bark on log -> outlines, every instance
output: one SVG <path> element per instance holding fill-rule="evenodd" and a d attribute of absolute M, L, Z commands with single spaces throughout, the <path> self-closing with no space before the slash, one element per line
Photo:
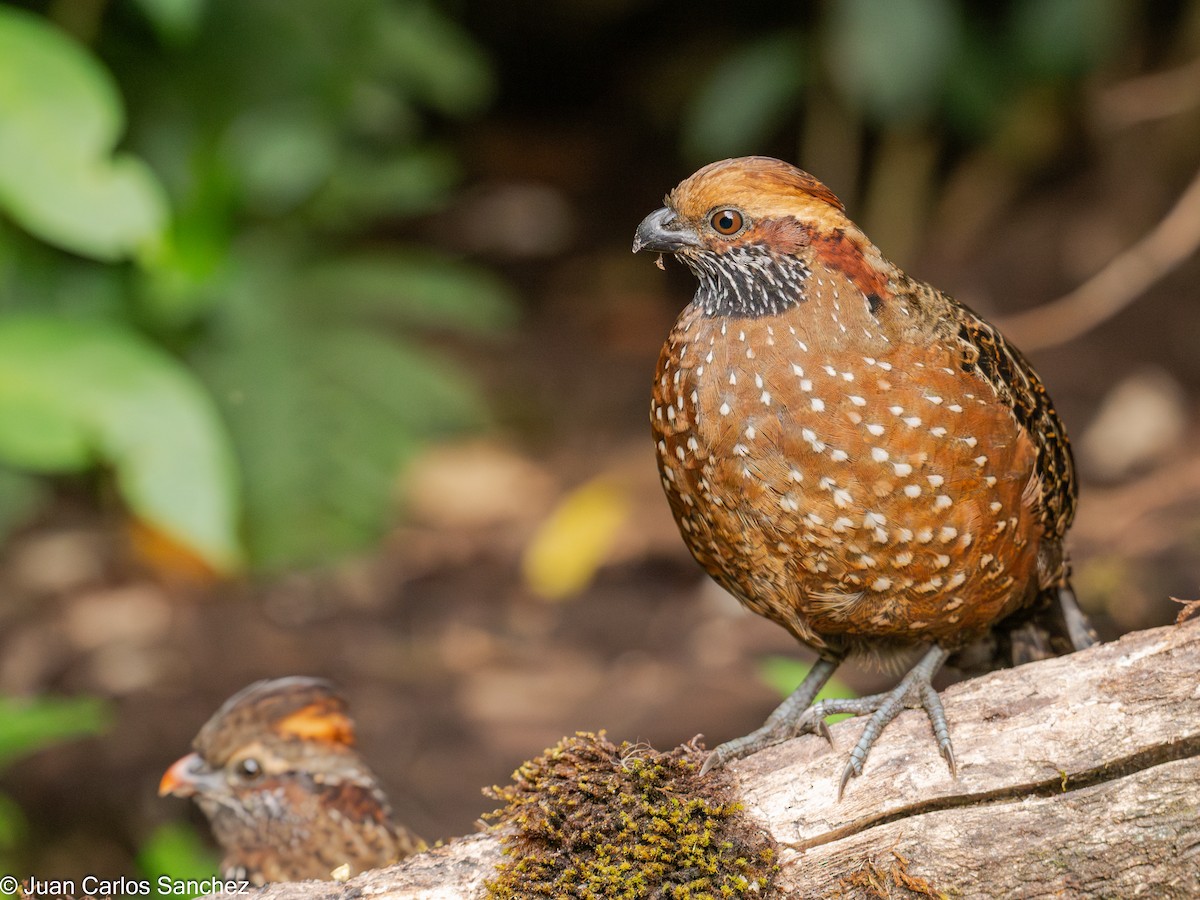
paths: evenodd
<path fill-rule="evenodd" d="M 943 699 L 959 764 L 959 777 L 953 780 L 936 750 L 924 712 L 907 711 L 889 727 L 873 750 L 863 776 L 851 781 L 842 802 L 837 802 L 837 778 L 862 724 L 851 719 L 833 726 L 835 749 L 809 735 L 733 764 L 749 812 L 771 832 L 780 845 L 781 897 L 910 897 L 919 895 L 1002 898 L 1113 897 L 1200 898 L 1200 619 L 1186 624 L 1137 633 L 1074 655 L 994 673 L 948 688 Z M 382 900 L 481 898 L 502 857 L 498 834 L 486 833 L 463 838 L 391 868 L 360 876 L 343 885 L 317 882 L 269 886 L 263 900 L 354 900 L 365 895 Z"/>

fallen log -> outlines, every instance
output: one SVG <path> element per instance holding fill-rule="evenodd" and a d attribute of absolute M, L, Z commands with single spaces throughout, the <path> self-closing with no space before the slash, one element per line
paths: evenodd
<path fill-rule="evenodd" d="M 942 693 L 960 770 L 954 779 L 936 750 L 924 712 L 906 711 L 889 727 L 872 752 L 863 776 L 852 780 L 839 803 L 836 780 L 862 723 L 849 720 L 832 726 L 835 748 L 810 734 L 730 765 L 747 815 L 774 838 L 779 866 L 770 893 L 779 896 L 818 897 L 1200 897 L 1200 619 L 1189 623 L 1136 633 L 1064 658 L 1041 661 L 957 684 Z M 342 884 L 323 882 L 271 885 L 261 893 L 262 900 L 314 900 L 482 898 L 502 861 L 502 831 L 494 830 L 459 839 L 390 868 L 365 874 Z"/>

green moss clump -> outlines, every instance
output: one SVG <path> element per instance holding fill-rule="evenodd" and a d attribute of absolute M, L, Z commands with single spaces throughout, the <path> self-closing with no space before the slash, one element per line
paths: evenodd
<path fill-rule="evenodd" d="M 513 784 L 485 792 L 506 805 L 487 816 L 502 830 L 506 859 L 486 888 L 493 899 L 575 896 L 587 900 L 598 898 L 696 900 L 768 895 L 777 870 L 772 838 L 745 816 L 733 794 L 730 777 L 720 769 L 701 778 L 697 774 L 705 753 L 691 744 L 663 754 L 643 744 L 614 746 L 605 736 L 580 732 L 516 770 Z"/>

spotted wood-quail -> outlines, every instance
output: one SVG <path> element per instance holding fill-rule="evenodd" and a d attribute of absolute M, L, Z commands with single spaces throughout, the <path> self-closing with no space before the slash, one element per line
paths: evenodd
<path fill-rule="evenodd" d="M 777 159 L 750 157 L 713 162 L 681 182 L 637 228 L 633 249 L 674 254 L 700 281 L 695 296 L 676 322 L 657 362 L 650 415 L 663 487 L 686 544 L 705 570 L 750 609 L 784 626 L 820 657 L 800 686 L 756 732 L 720 746 L 708 757 L 706 769 L 803 732 L 828 733 L 823 717 L 840 712 L 871 716 L 842 775 L 838 794 L 857 775 L 880 732 L 906 706 L 925 708 L 951 773 L 957 772 L 946 718 L 931 679 L 950 655 L 999 631 L 1016 632 L 1026 617 L 1041 617 L 1056 652 L 1085 646 L 1095 640 L 1070 591 L 1064 538 L 1076 507 L 1076 484 L 1068 438 L 1040 380 L 1019 352 L 980 316 L 929 285 L 912 279 L 890 262 L 849 219 L 837 197 L 813 176 Z M 893 691 L 855 700 L 812 701 L 845 656 L 858 652 L 884 657 L 922 648 L 925 652 Z"/>
<path fill-rule="evenodd" d="M 329 878 L 336 868 L 350 875 L 389 864 L 424 848 L 419 838 L 393 821 L 390 805 L 377 780 L 354 749 L 355 733 L 344 699 L 324 679 L 289 677 L 254 683 L 228 699 L 199 731 L 191 752 L 174 763 L 162 777 L 159 793 L 193 797 L 207 816 L 224 854 L 221 871 L 224 878 L 247 879 L 253 883 Z"/>

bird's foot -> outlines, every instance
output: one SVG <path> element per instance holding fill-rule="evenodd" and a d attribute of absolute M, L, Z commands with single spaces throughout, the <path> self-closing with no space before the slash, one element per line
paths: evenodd
<path fill-rule="evenodd" d="M 710 753 L 700 770 L 701 775 L 721 766 L 730 761 L 748 756 L 768 747 L 807 732 L 816 732 L 831 740 L 828 729 L 822 718 L 810 723 L 806 715 L 814 699 L 835 671 L 840 661 L 836 660 L 818 659 L 796 690 L 770 715 L 764 725 L 749 734 L 721 744 Z"/>
<path fill-rule="evenodd" d="M 866 715 L 870 716 L 861 736 L 852 751 L 839 783 L 838 796 L 840 800 L 850 779 L 861 775 L 868 754 L 885 727 L 906 708 L 923 708 L 929 717 L 941 754 L 947 762 L 952 776 L 957 776 L 957 768 L 943 706 L 930 681 L 950 654 L 934 645 L 891 691 L 855 699 L 826 699 L 813 704 L 803 715 L 803 721 L 798 724 L 798 733 L 824 728 L 824 717 L 836 714 Z"/>

